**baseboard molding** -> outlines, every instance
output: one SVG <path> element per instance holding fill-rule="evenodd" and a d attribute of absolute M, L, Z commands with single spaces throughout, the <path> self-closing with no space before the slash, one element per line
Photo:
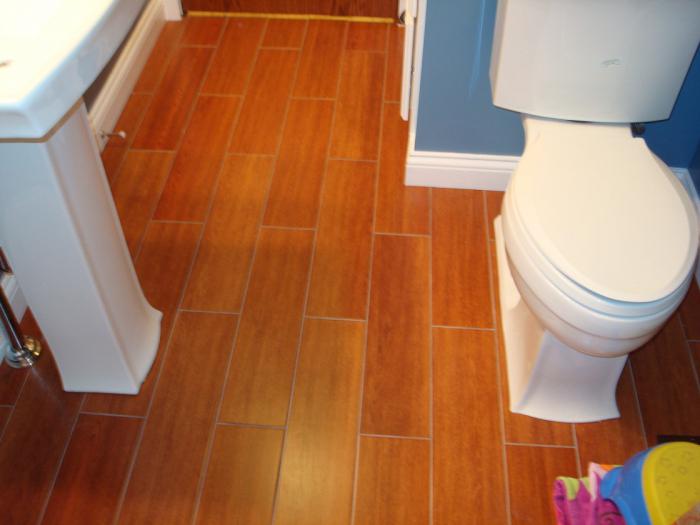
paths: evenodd
<path fill-rule="evenodd" d="M 166 20 L 172 21 L 176 21 L 181 20 L 182 16 L 182 8 L 180 0 L 162 0 Z"/>
<path fill-rule="evenodd" d="M 414 147 L 415 136 L 411 136 L 407 159 L 405 184 L 411 186 L 417 186 L 447 188 L 504 191 L 507 186 L 509 179 L 519 160 L 519 156 L 509 156 L 447 152 L 416 151 Z"/>
<path fill-rule="evenodd" d="M 419 151 L 415 150 L 415 137 L 411 135 L 407 157 L 405 183 L 409 186 L 417 186 L 443 188 L 504 191 L 513 172 L 520 158 L 519 156 L 508 156 L 441 152 Z M 685 168 L 670 168 L 684 186 L 693 200 L 700 218 L 700 198 L 691 178 L 689 171 Z M 696 280 L 700 287 L 700 264 L 695 271 Z"/>
<path fill-rule="evenodd" d="M 90 121 L 96 136 L 100 150 L 106 143 L 107 139 L 101 135 L 102 131 L 112 132 L 114 128 L 157 39 L 161 29 L 166 20 L 165 8 L 167 2 L 163 0 L 150 0 L 138 20 L 118 58 L 91 108 L 89 115 Z"/>

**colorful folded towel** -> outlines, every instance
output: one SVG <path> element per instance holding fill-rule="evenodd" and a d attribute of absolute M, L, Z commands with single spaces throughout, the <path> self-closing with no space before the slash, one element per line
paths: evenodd
<path fill-rule="evenodd" d="M 557 525 L 624 525 L 625 522 L 614 503 L 601 497 L 599 491 L 600 483 L 604 476 L 615 466 L 589 463 L 588 477 L 580 479 L 568 477 L 558 477 L 554 484 L 554 503 L 557 521 Z"/>

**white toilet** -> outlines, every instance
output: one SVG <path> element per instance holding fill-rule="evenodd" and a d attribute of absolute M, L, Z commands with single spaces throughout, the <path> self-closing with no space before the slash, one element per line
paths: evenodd
<path fill-rule="evenodd" d="M 620 417 L 615 398 L 616 386 L 628 355 L 653 337 L 680 304 L 691 282 L 698 252 L 698 219 L 690 197 L 668 167 L 649 150 L 643 139 L 633 137 L 629 124 L 668 118 L 700 39 L 700 0 L 499 0 L 491 66 L 493 104 L 522 113 L 526 140 L 525 150 L 506 191 L 501 214 L 495 221 L 500 294 L 512 411 L 543 419 L 566 422 L 585 422 Z"/>

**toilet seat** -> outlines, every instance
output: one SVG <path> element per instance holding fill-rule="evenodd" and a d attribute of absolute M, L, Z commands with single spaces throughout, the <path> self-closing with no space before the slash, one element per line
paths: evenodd
<path fill-rule="evenodd" d="M 631 137 L 628 126 L 577 123 L 525 117 L 524 122 L 528 138 L 526 149 L 510 183 L 504 203 L 504 230 L 518 236 L 519 244 L 551 283 L 573 300 L 597 312 L 624 317 L 650 316 L 665 310 L 679 301 L 687 285 L 698 249 L 698 229 L 697 218 L 691 202 L 682 186 L 668 168 L 651 153 L 643 140 Z"/>

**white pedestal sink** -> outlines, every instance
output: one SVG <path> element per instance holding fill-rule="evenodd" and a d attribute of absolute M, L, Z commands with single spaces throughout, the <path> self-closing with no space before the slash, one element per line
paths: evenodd
<path fill-rule="evenodd" d="M 81 96 L 120 45 L 143 5 L 143 0 L 0 0 L 0 195 L 0 244 L 6 251 L 23 292 L 53 352 L 66 391 L 137 393 L 157 353 L 161 314 L 147 303 L 133 268 Z"/>

